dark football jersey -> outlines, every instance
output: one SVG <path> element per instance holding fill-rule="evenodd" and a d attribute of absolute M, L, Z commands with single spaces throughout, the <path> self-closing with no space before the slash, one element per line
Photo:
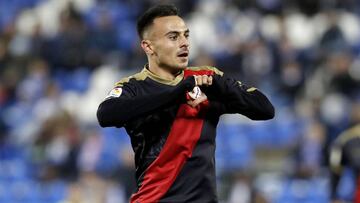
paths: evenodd
<path fill-rule="evenodd" d="M 99 122 L 102 127 L 116 126 L 125 128 L 130 137 L 135 156 L 137 190 L 131 197 L 131 203 L 166 202 L 187 202 L 200 203 L 217 202 L 215 178 L 215 144 L 216 128 L 220 115 L 227 113 L 239 113 L 255 120 L 264 120 L 274 118 L 274 108 L 267 98 L 256 88 L 250 88 L 236 80 L 225 76 L 222 72 L 212 66 L 187 68 L 179 73 L 174 80 L 166 80 L 149 71 L 146 67 L 139 73 L 119 81 L 104 101 L 100 104 L 97 114 Z M 200 86 L 200 90 L 207 95 L 207 100 L 195 107 L 188 105 L 187 100 L 192 99 L 190 93 L 195 87 L 194 75 L 211 75 L 213 79 L 213 84 L 209 86 Z"/>

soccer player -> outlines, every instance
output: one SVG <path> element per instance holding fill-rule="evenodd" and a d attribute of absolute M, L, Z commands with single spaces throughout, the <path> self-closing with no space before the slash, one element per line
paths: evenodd
<path fill-rule="evenodd" d="M 356 187 L 354 198 L 354 203 L 360 203 L 360 123 L 342 133 L 338 136 L 332 145 L 330 153 L 330 158 L 331 180 L 331 196 L 334 203 L 340 202 L 337 197 L 337 187 L 343 171 L 343 167 L 347 167 L 351 168 L 354 172 L 356 177 L 354 180 L 354 184 Z"/>
<path fill-rule="evenodd" d="M 215 178 L 215 162 L 214 157 L 216 128 L 220 115 L 228 113 L 240 113 L 254 120 L 266 120 L 274 117 L 274 108 L 267 98 L 260 91 L 253 87 L 249 87 L 234 79 L 228 77 L 216 68 L 207 66 L 197 67 L 188 67 L 189 45 L 189 30 L 183 20 L 179 15 L 176 7 L 169 5 L 158 5 L 147 10 L 139 19 L 137 25 L 138 33 L 141 40 L 141 46 L 148 58 L 148 62 L 141 72 L 119 81 L 100 105 L 97 114 L 99 122 L 102 127 L 124 127 L 131 138 L 131 142 L 135 155 L 137 190 L 131 197 L 131 203 L 170 202 L 204 203 L 217 202 Z"/>

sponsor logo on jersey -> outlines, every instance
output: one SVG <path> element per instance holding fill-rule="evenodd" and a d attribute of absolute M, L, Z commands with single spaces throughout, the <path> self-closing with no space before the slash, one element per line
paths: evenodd
<path fill-rule="evenodd" d="M 117 87 L 113 89 L 112 89 L 108 95 L 107 95 L 105 99 L 117 97 L 120 97 L 122 93 L 122 89 L 123 88 Z"/>

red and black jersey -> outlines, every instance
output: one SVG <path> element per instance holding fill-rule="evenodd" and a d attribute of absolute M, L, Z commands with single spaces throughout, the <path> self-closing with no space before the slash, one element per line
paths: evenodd
<path fill-rule="evenodd" d="M 99 122 L 102 127 L 112 126 L 125 128 L 131 139 L 132 147 L 135 153 L 135 158 L 137 190 L 131 197 L 131 203 L 175 202 L 200 203 L 217 202 L 215 178 L 215 146 L 216 128 L 220 115 L 227 113 L 239 113 L 255 120 L 271 119 L 274 115 L 274 108 L 267 98 L 257 88 L 250 88 L 235 79 L 229 78 L 215 67 L 202 67 L 186 68 L 173 80 L 166 80 L 149 71 L 146 67 L 139 73 L 124 79 L 117 83 L 106 99 L 100 104 L 97 114 Z M 213 84 L 206 87 L 201 85 L 200 90 L 205 93 L 208 99 L 194 108 L 187 104 L 186 100 L 191 99 L 187 93 L 193 90 L 195 83 L 194 75 L 213 75 Z"/>

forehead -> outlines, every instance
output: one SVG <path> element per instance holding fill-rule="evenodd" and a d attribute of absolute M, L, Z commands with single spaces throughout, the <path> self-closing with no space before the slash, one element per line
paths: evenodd
<path fill-rule="evenodd" d="M 161 17 L 154 19 L 153 24 L 150 28 L 149 31 L 153 34 L 160 35 L 164 35 L 169 32 L 172 31 L 184 32 L 185 31 L 188 29 L 183 19 L 178 16 L 164 16 L 166 17 Z"/>

